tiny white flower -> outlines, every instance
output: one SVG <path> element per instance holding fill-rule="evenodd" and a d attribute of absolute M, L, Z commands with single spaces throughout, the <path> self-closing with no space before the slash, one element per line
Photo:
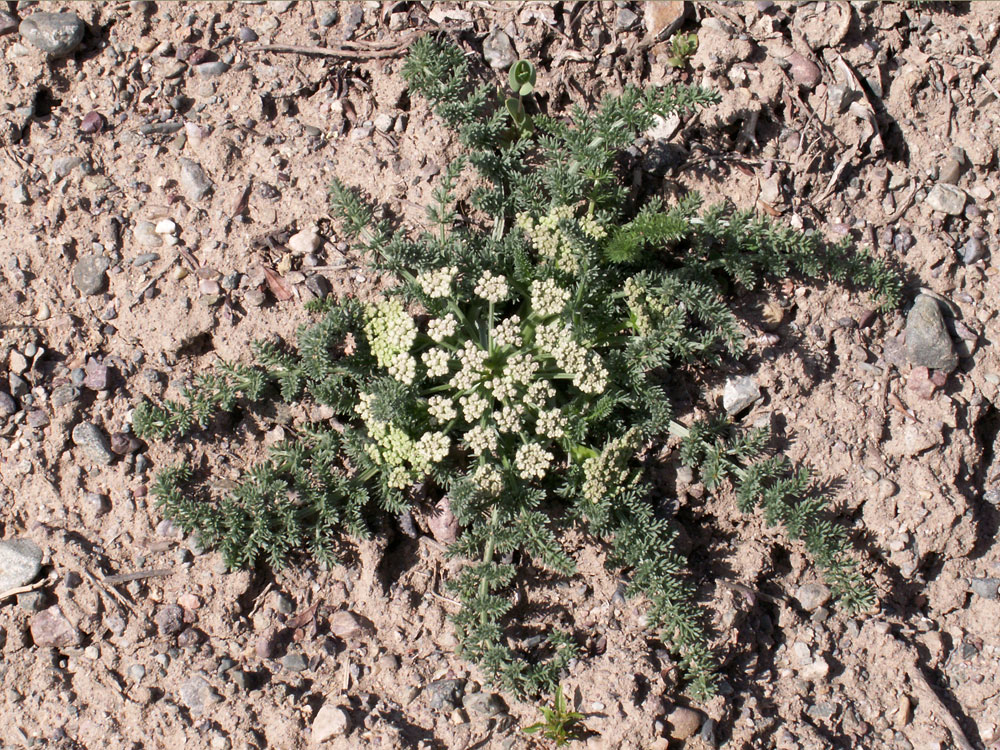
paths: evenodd
<path fill-rule="evenodd" d="M 546 380 L 540 380 L 533 382 L 529 387 L 525 399 L 528 404 L 538 409 L 542 408 L 547 405 L 548 400 L 555 397 L 556 392 L 552 385 Z"/>
<path fill-rule="evenodd" d="M 493 413 L 493 420 L 500 432 L 513 434 L 519 432 L 522 428 L 521 416 L 523 409 L 522 407 L 505 406 L 499 411 Z"/>
<path fill-rule="evenodd" d="M 466 433 L 464 438 L 466 443 L 475 456 L 479 456 L 486 452 L 492 453 L 496 450 L 498 443 L 498 436 L 495 430 L 477 424 Z"/>
<path fill-rule="evenodd" d="M 416 370 L 416 360 L 406 352 L 400 352 L 392 361 L 387 369 L 390 376 L 405 384 L 411 384 L 415 378 Z"/>
<path fill-rule="evenodd" d="M 438 432 L 429 432 L 423 434 L 414 447 L 416 454 L 424 458 L 431 463 L 435 463 L 439 462 L 445 458 L 450 450 L 451 441 L 444 433 Z"/>
<path fill-rule="evenodd" d="M 472 423 L 478 420 L 486 410 L 489 405 L 487 400 L 477 393 L 473 393 L 462 397 L 459 400 L 466 421 Z"/>
<path fill-rule="evenodd" d="M 457 415 L 457 411 L 452 400 L 448 397 L 440 395 L 433 395 L 428 400 L 428 412 L 435 421 L 442 424 L 454 419 Z"/>
<path fill-rule="evenodd" d="M 441 377 L 449 374 L 449 366 L 450 358 L 449 354 L 446 350 L 439 348 L 432 348 L 422 354 L 421 358 L 426 368 L 429 377 Z"/>
<path fill-rule="evenodd" d="M 496 303 L 506 299 L 509 293 L 509 289 L 506 279 L 503 275 L 495 275 L 488 270 L 483 272 L 474 290 L 476 295 L 492 303 Z"/>
<path fill-rule="evenodd" d="M 507 361 L 505 366 L 503 375 L 504 379 L 512 383 L 519 383 L 527 386 L 538 369 L 539 365 L 528 352 L 520 352 L 511 356 Z"/>
<path fill-rule="evenodd" d="M 522 346 L 522 339 L 520 327 L 520 316 L 514 315 L 502 321 L 492 332 L 493 339 L 496 346 L 501 347 L 509 346 L 518 347 Z"/>
<path fill-rule="evenodd" d="M 437 342 L 440 342 L 456 333 L 458 323 L 456 318 L 452 313 L 448 313 L 445 317 L 432 320 L 428 323 L 428 336 Z"/>
<path fill-rule="evenodd" d="M 454 266 L 417 273 L 416 281 L 421 287 L 425 294 L 432 298 L 440 298 L 445 297 L 451 294 L 451 285 L 458 269 Z"/>
<path fill-rule="evenodd" d="M 553 455 L 535 443 L 528 443 L 517 450 L 515 457 L 515 464 L 521 477 L 525 479 L 539 479 L 543 478 L 553 459 Z"/>
<path fill-rule="evenodd" d="M 554 279 L 534 280 L 531 286 L 531 306 L 534 312 L 543 317 L 560 314 L 564 309 L 571 295 L 569 291 L 558 287 Z"/>
<path fill-rule="evenodd" d="M 535 429 L 537 434 L 541 436 L 556 439 L 564 437 L 567 424 L 567 419 L 563 413 L 558 409 L 553 409 L 539 412 L 536 421 Z"/>

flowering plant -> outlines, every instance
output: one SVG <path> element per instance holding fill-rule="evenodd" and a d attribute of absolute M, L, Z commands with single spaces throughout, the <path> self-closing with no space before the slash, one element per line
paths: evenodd
<path fill-rule="evenodd" d="M 628 576 L 628 593 L 648 600 L 647 624 L 674 648 L 692 693 L 703 696 L 714 690 L 715 664 L 692 586 L 674 546 L 673 521 L 646 480 L 641 452 L 674 436 L 682 462 L 699 469 L 709 489 L 733 479 L 744 511 L 762 503 L 769 521 L 782 523 L 813 555 L 834 589 L 850 607 L 865 607 L 872 598 L 848 553 L 845 531 L 824 518 L 823 498 L 811 492 L 807 472 L 793 472 L 782 455 L 762 458 L 768 436 L 761 429 L 738 434 L 722 419 L 683 425 L 672 418 L 670 382 L 686 368 L 742 352 L 741 326 L 720 295 L 726 283 L 753 287 L 762 273 L 825 275 L 867 284 L 890 305 L 898 294 L 897 281 L 881 262 L 723 205 L 703 210 L 698 196 L 689 196 L 669 209 L 654 201 L 634 210 L 616 173 L 616 155 L 659 117 L 710 103 L 716 95 L 697 88 L 633 89 L 606 100 L 596 116 L 577 111 L 570 123 L 534 113 L 530 130 L 513 121 L 485 85 L 468 92 L 464 59 L 457 49 L 425 39 L 415 44 L 403 72 L 412 89 L 429 99 L 441 119 L 456 131 L 467 153 L 448 168 L 428 210 L 431 227 L 416 237 L 379 219 L 358 193 L 337 182 L 331 188 L 331 211 L 375 267 L 397 282 L 384 299 L 367 305 L 351 299 L 318 303 L 325 316 L 300 334 L 298 352 L 267 343 L 256 346 L 259 367 L 224 364 L 187 393 L 186 403 L 142 404 L 135 413 L 135 428 L 142 435 L 184 434 L 239 398 L 259 400 L 273 383 L 287 400 L 309 397 L 335 414 L 336 423 L 314 424 L 277 446 L 236 491 L 219 501 L 196 493 L 184 466 L 162 471 L 153 490 L 168 514 L 221 549 L 231 565 L 282 563 L 293 549 L 304 546 L 322 559 L 331 558 L 341 531 L 364 535 L 373 509 L 400 514 L 428 499 L 453 515 L 461 530 L 448 553 L 468 562 L 453 584 L 463 608 L 454 618 L 463 653 L 480 664 L 487 676 L 516 692 L 550 691 L 577 648 L 571 634 L 550 632 L 545 656 L 512 637 L 510 588 L 520 561 L 570 575 L 575 565 L 561 538 L 574 525 L 609 544 L 609 563 Z M 471 198 L 485 220 L 463 227 L 455 209 L 457 180 L 470 163 L 484 179 Z"/>

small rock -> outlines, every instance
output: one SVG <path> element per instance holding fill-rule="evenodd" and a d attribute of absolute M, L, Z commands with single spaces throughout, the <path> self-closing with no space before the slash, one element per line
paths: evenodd
<path fill-rule="evenodd" d="M 898 489 L 897 485 L 892 480 L 885 478 L 878 480 L 876 487 L 877 497 L 881 500 L 885 500 L 893 496 L 897 493 Z"/>
<path fill-rule="evenodd" d="M 31 199 L 25 186 L 19 183 L 11 190 L 11 201 L 20 205 L 25 205 L 29 203 Z"/>
<path fill-rule="evenodd" d="M 320 246 L 322 239 L 315 226 L 311 226 L 296 233 L 289 238 L 287 245 L 294 255 L 301 256 L 316 251 Z"/>
<path fill-rule="evenodd" d="M 702 716 L 699 712 L 689 708 L 683 707 L 677 707 L 667 715 L 667 721 L 670 726 L 670 737 L 677 740 L 685 740 L 695 735 L 701 726 Z"/>
<path fill-rule="evenodd" d="M 2 36 L 12 32 L 18 27 L 18 21 L 16 17 L 5 11 L 0 11 L 0 36 Z"/>
<path fill-rule="evenodd" d="M 263 291 L 256 289 L 251 289 L 244 294 L 244 299 L 249 306 L 256 307 L 261 307 L 266 301 L 266 295 Z"/>
<path fill-rule="evenodd" d="M 114 455 L 110 450 L 107 438 L 101 429 L 91 422 L 82 422 L 72 429 L 72 437 L 74 442 L 92 462 L 104 465 L 110 465 L 114 459 Z"/>
<path fill-rule="evenodd" d="M 82 120 L 79 129 L 83 134 L 96 134 L 102 131 L 106 122 L 104 116 L 100 113 L 96 111 L 90 111 Z"/>
<path fill-rule="evenodd" d="M 966 265 L 970 265 L 986 257 L 986 252 L 984 244 L 979 238 L 971 237 L 965 244 L 962 249 L 963 261 Z"/>
<path fill-rule="evenodd" d="M 451 511 L 447 494 L 439 500 L 434 509 L 427 515 L 427 525 L 434 538 L 442 544 L 450 545 L 456 540 L 460 529 L 459 521 Z"/>
<path fill-rule="evenodd" d="M 77 646 L 81 639 L 80 634 L 64 615 L 57 604 L 34 615 L 31 620 L 30 627 L 31 636 L 35 645 L 41 647 L 62 648 Z"/>
<path fill-rule="evenodd" d="M 74 284 L 81 293 L 88 296 L 96 295 L 104 291 L 107 283 L 106 272 L 110 264 L 109 260 L 104 256 L 95 254 L 81 257 L 75 264 L 72 276 Z"/>
<path fill-rule="evenodd" d="M 304 656 L 298 652 L 294 652 L 285 655 L 281 661 L 284 668 L 291 672 L 296 673 L 304 671 L 308 668 L 308 664 Z"/>
<path fill-rule="evenodd" d="M 809 682 L 817 682 L 825 678 L 829 672 L 829 663 L 821 657 L 810 664 L 806 666 L 799 671 L 800 678 Z"/>
<path fill-rule="evenodd" d="M 375 631 L 374 626 L 366 619 L 347 610 L 340 610 L 331 615 L 329 622 L 329 629 L 332 635 L 345 640 L 353 640 L 373 635 Z"/>
<path fill-rule="evenodd" d="M 781 190 L 781 175 L 776 173 L 764 181 L 761 187 L 759 199 L 772 206 L 778 203 L 782 199 Z"/>
<path fill-rule="evenodd" d="M 98 391 L 108 389 L 110 382 L 110 373 L 107 365 L 97 363 L 95 360 L 91 359 L 86 363 L 85 370 L 85 377 L 83 383 L 84 386 L 92 390 Z"/>
<path fill-rule="evenodd" d="M 464 680 L 456 679 L 443 679 L 429 683 L 423 690 L 432 709 L 452 711 L 459 707 L 464 689 Z"/>
<path fill-rule="evenodd" d="M 332 289 L 329 281 L 326 277 L 319 274 L 313 274 L 306 279 L 305 286 L 319 299 L 325 299 L 331 293 Z"/>
<path fill-rule="evenodd" d="M 10 352 L 8 367 L 9 371 L 21 376 L 28 368 L 29 364 L 27 359 L 24 354 L 15 349 Z"/>
<path fill-rule="evenodd" d="M 350 39 L 361 25 L 364 19 L 362 7 L 358 4 L 351 3 L 346 10 L 343 19 L 343 23 L 345 39 Z"/>
<path fill-rule="evenodd" d="M 324 28 L 329 28 L 336 24 L 339 18 L 339 15 L 336 8 L 331 8 L 322 14 L 319 20 L 319 25 Z"/>
<path fill-rule="evenodd" d="M 169 636 L 174 635 L 181 631 L 184 626 L 184 615 L 183 610 L 180 606 L 174 605 L 167 605 L 160 608 L 154 617 L 154 621 L 161 636 Z"/>
<path fill-rule="evenodd" d="M 8 417 L 14 414 L 19 410 L 16 402 L 12 396 L 4 391 L 0 391 L 0 417 Z"/>
<path fill-rule="evenodd" d="M 315 716 L 311 726 L 311 739 L 314 744 L 319 744 L 334 737 L 343 736 L 350 732 L 351 726 L 349 715 L 341 708 L 330 703 L 324 703 Z"/>
<path fill-rule="evenodd" d="M 83 158 L 78 156 L 70 156 L 56 159 L 52 162 L 52 166 L 50 176 L 50 182 L 54 184 L 65 178 L 75 169 L 83 163 Z"/>
<path fill-rule="evenodd" d="M 155 230 L 155 225 L 147 221 L 142 221 L 137 223 L 133 231 L 133 235 L 138 243 L 145 247 L 156 248 L 163 246 L 163 239 Z"/>
<path fill-rule="evenodd" d="M 373 124 L 376 129 L 383 133 L 389 133 L 392 129 L 395 121 L 392 116 L 386 113 L 379 113 L 374 119 Z"/>
<path fill-rule="evenodd" d="M 278 634 L 274 628 L 269 628 L 258 637 L 255 646 L 255 651 L 258 657 L 262 659 L 269 659 L 273 657 L 277 648 Z"/>
<path fill-rule="evenodd" d="M 905 333 L 907 356 L 912 365 L 947 371 L 953 370 L 958 365 L 958 358 L 952 341 L 948 333 L 938 301 L 929 295 L 919 295 L 915 300 L 913 306 L 907 316 Z"/>
<path fill-rule="evenodd" d="M 828 602 L 831 597 L 831 592 L 828 586 L 820 583 L 808 583 L 800 587 L 796 593 L 796 598 L 805 611 L 814 611 Z"/>
<path fill-rule="evenodd" d="M 485 719 L 495 718 L 506 715 L 507 708 L 503 701 L 497 695 L 483 692 L 475 692 L 464 695 L 462 702 L 463 707 L 471 714 L 478 715 Z"/>
<path fill-rule="evenodd" d="M 73 13 L 35 13 L 24 18 L 20 23 L 19 32 L 22 39 L 52 57 L 65 56 L 78 47 L 84 36 L 85 26 L 82 20 Z"/>
<path fill-rule="evenodd" d="M 40 571 L 43 554 L 42 550 L 30 539 L 15 539 L 0 541 L 0 592 L 29 584 L 34 580 Z"/>
<path fill-rule="evenodd" d="M 683 0 L 647 0 L 644 4 L 644 25 L 650 38 L 660 40 L 668 37 L 682 24 L 687 6 Z"/>
<path fill-rule="evenodd" d="M 942 165 L 939 173 L 938 182 L 950 185 L 955 185 L 961 176 L 963 170 L 962 165 L 959 161 L 953 158 L 949 158 Z"/>
<path fill-rule="evenodd" d="M 206 197 L 213 188 L 213 184 L 208 178 L 200 164 L 192 160 L 183 157 L 179 159 L 181 167 L 179 181 L 181 189 L 188 198 L 194 201 L 199 201 Z"/>
<path fill-rule="evenodd" d="M 962 215 L 966 204 L 967 196 L 964 190 L 955 186 L 939 182 L 932 187 L 925 200 L 933 210 L 951 215 Z"/>
<path fill-rule="evenodd" d="M 230 66 L 223 61 L 215 61 L 211 62 L 205 62 L 193 65 L 193 68 L 199 76 L 206 78 L 214 78 L 228 71 Z"/>
<path fill-rule="evenodd" d="M 258 41 L 259 37 L 254 30 L 246 26 L 242 26 L 237 30 L 237 35 L 240 41 L 250 43 Z"/>
<path fill-rule="evenodd" d="M 504 70 L 510 67 L 518 59 L 510 38 L 503 30 L 495 27 L 483 41 L 483 54 L 486 61 L 493 69 Z"/>
<path fill-rule="evenodd" d="M 30 427 L 34 429 L 40 429 L 50 424 L 49 419 L 45 412 L 39 409 L 32 409 L 27 412 L 27 422 Z"/>
<path fill-rule="evenodd" d="M 154 227 L 154 232 L 159 235 L 175 234 L 177 227 L 176 223 L 170 219 L 163 219 L 158 221 Z"/>
<path fill-rule="evenodd" d="M 627 31 L 634 27 L 638 19 L 638 15 L 626 8 L 620 8 L 615 19 L 615 30 L 619 32 Z"/>
<path fill-rule="evenodd" d="M 798 84 L 808 89 L 812 89 L 816 87 L 822 79 L 822 75 L 818 66 L 805 56 L 797 52 L 793 52 L 785 59 L 790 66 L 790 70 L 793 80 Z"/>
<path fill-rule="evenodd" d="M 26 396 L 29 391 L 28 383 L 21 377 L 14 373 L 10 373 L 8 377 L 8 383 L 11 395 L 15 398 L 20 399 Z"/>
<path fill-rule="evenodd" d="M 731 378 L 726 382 L 723 394 L 723 406 L 727 413 L 732 415 L 739 414 L 761 398 L 760 388 L 751 376 L 740 376 Z"/>
<path fill-rule="evenodd" d="M 978 596 L 986 599 L 995 600 L 1000 596 L 1000 579 L 992 577 L 985 578 L 970 578 L 970 590 Z"/>
<path fill-rule="evenodd" d="M 190 710 L 193 715 L 200 715 L 204 710 L 209 691 L 209 685 L 205 679 L 199 675 L 195 675 L 183 683 L 180 688 L 180 698 L 184 705 Z"/>

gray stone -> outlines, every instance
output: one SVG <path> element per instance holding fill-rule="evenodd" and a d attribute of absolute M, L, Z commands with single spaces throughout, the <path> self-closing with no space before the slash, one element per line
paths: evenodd
<path fill-rule="evenodd" d="M 818 66 L 811 60 L 798 52 L 792 52 L 786 59 L 790 67 L 790 72 L 794 81 L 798 84 L 808 89 L 813 89 L 822 80 L 822 75 Z"/>
<path fill-rule="evenodd" d="M 429 683 L 423 690 L 432 709 L 451 711 L 459 707 L 464 689 L 465 681 L 458 679 L 443 679 Z"/>
<path fill-rule="evenodd" d="M 908 314 L 905 329 L 907 356 L 912 365 L 947 371 L 954 369 L 958 363 L 958 358 L 952 341 L 948 333 L 938 301 L 929 295 L 919 295 Z"/>
<path fill-rule="evenodd" d="M 29 391 L 28 383 L 21 377 L 14 373 L 10 373 L 8 377 L 8 382 L 11 395 L 15 398 L 20 399 L 27 395 Z"/>
<path fill-rule="evenodd" d="M 13 539 L 0 542 L 0 592 L 4 591 L 31 583 L 40 572 L 43 552 L 35 543 L 27 539 Z"/>
<path fill-rule="evenodd" d="M 319 20 L 319 25 L 324 28 L 328 28 L 336 24 L 339 18 L 339 15 L 336 8 L 331 8 L 322 14 Z"/>
<path fill-rule="evenodd" d="M 304 671 L 308 668 L 308 664 L 304 656 L 298 652 L 294 652 L 285 655 L 281 661 L 284 668 L 291 672 L 297 673 Z"/>
<path fill-rule="evenodd" d="M 799 587 L 796 593 L 796 598 L 805 611 L 814 611 L 828 602 L 831 597 L 831 591 L 828 586 L 820 583 L 809 583 Z"/>
<path fill-rule="evenodd" d="M 179 181 L 181 189 L 190 200 L 199 201 L 206 197 L 213 188 L 213 184 L 209 179 L 201 165 L 195 161 L 185 158 L 180 158 L 180 172 Z"/>
<path fill-rule="evenodd" d="M 351 728 L 350 717 L 343 709 L 330 703 L 324 703 L 317 713 L 311 725 L 311 740 L 313 744 L 320 744 L 331 738 L 347 735 Z"/>
<path fill-rule="evenodd" d="M 462 704 L 466 711 L 472 714 L 478 715 L 486 719 L 495 718 L 505 715 L 507 712 L 507 708 L 503 701 L 496 694 L 481 692 L 466 694 L 462 700 Z"/>
<path fill-rule="evenodd" d="M 0 11 L 0 36 L 10 33 L 17 29 L 18 25 L 18 21 L 16 17 L 5 11 Z"/>
<path fill-rule="evenodd" d="M 88 255 L 81 257 L 76 263 L 72 274 L 74 284 L 81 293 L 88 296 L 99 294 L 105 290 L 107 282 L 106 272 L 110 264 L 109 260 L 101 255 Z"/>
<path fill-rule="evenodd" d="M 486 61 L 493 69 L 503 70 L 508 68 L 518 59 L 510 38 L 505 32 L 495 27 L 483 41 L 483 54 Z"/>
<path fill-rule="evenodd" d="M 619 32 L 628 31 L 634 27 L 638 20 L 637 14 L 627 8 L 620 8 L 615 19 L 615 30 Z"/>
<path fill-rule="evenodd" d="M 73 428 L 72 437 L 75 444 L 80 447 L 85 456 L 94 463 L 104 465 L 110 465 L 114 459 L 114 454 L 111 452 L 107 438 L 101 429 L 91 422 L 82 422 Z"/>
<path fill-rule="evenodd" d="M 995 600 L 998 598 L 998 589 L 1000 589 L 1000 579 L 993 577 L 988 577 L 984 578 L 970 578 L 970 590 L 976 595 L 986 599 Z"/>
<path fill-rule="evenodd" d="M 11 201 L 20 205 L 25 205 L 29 203 L 31 199 L 25 186 L 19 183 L 11 190 Z"/>
<path fill-rule="evenodd" d="M 723 394 L 723 406 L 727 413 L 732 415 L 739 414 L 761 398 L 760 388 L 751 376 L 740 376 L 731 378 L 726 382 Z"/>
<path fill-rule="evenodd" d="M 362 7 L 358 4 L 352 4 L 347 7 L 343 20 L 344 31 L 346 39 L 350 39 L 360 26 L 364 19 Z"/>
<path fill-rule="evenodd" d="M 11 395 L 3 391 L 0 391 L 0 417 L 7 417 L 12 415 L 17 412 L 18 408 L 17 403 Z"/>
<path fill-rule="evenodd" d="M 24 18 L 20 23 L 19 32 L 22 39 L 52 57 L 60 57 L 68 54 L 78 47 L 84 36 L 85 26 L 82 20 L 73 13 L 35 13 Z"/>
<path fill-rule="evenodd" d="M 986 256 L 986 252 L 984 244 L 979 238 L 971 237 L 965 244 L 962 249 L 963 261 L 966 265 L 970 265 L 982 259 Z"/>
<path fill-rule="evenodd" d="M 388 133 L 392 128 L 394 124 L 394 118 L 390 115 L 386 113 L 379 113 L 374 119 L 373 123 L 376 129 L 383 133 Z"/>
<path fill-rule="evenodd" d="M 259 37 L 254 30 L 246 26 L 241 26 L 237 32 L 237 36 L 241 41 L 250 43 L 258 41 Z"/>
<path fill-rule="evenodd" d="M 50 182 L 54 184 L 58 182 L 67 176 L 75 169 L 83 163 L 84 159 L 78 156 L 69 156 L 56 159 L 52 162 L 52 166 L 50 176 Z"/>
<path fill-rule="evenodd" d="M 340 610 L 329 617 L 329 632 L 336 637 L 346 640 L 353 640 L 373 635 L 375 631 L 374 626 L 365 618 L 346 610 Z"/>
<path fill-rule="evenodd" d="M 214 78 L 228 71 L 230 66 L 223 61 L 215 61 L 198 64 L 193 66 L 198 75 L 205 78 Z"/>
<path fill-rule="evenodd" d="M 940 183 L 944 183 L 950 185 L 956 184 L 961 176 L 962 172 L 962 164 L 954 158 L 949 158 L 944 163 L 941 168 L 938 179 Z"/>
<path fill-rule="evenodd" d="M 180 688 L 180 696 L 184 705 L 191 711 L 192 715 L 200 715 L 204 710 L 209 691 L 209 685 L 205 679 L 199 675 L 194 675 L 182 684 Z"/>
<path fill-rule="evenodd" d="M 61 648 L 72 647 L 78 645 L 81 639 L 80 633 L 68 620 L 57 604 L 34 615 L 31 620 L 30 627 L 31 636 L 36 646 L 42 647 Z"/>
<path fill-rule="evenodd" d="M 966 204 L 967 196 L 964 190 L 953 185 L 938 182 L 932 187 L 925 200 L 933 210 L 951 215 L 962 215 Z"/>

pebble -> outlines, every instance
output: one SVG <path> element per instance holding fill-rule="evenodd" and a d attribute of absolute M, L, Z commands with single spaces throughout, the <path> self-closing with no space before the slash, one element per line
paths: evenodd
<path fill-rule="evenodd" d="M 953 158 L 949 158 L 943 164 L 939 173 L 938 182 L 950 185 L 955 185 L 961 176 L 962 172 L 962 164 L 957 160 Z"/>
<path fill-rule="evenodd" d="M 10 33 L 17 29 L 18 25 L 18 19 L 11 14 L 4 11 L 0 11 L 0 36 Z"/>
<path fill-rule="evenodd" d="M 180 697 L 182 702 L 190 710 L 193 715 L 199 715 L 203 713 L 209 690 L 209 685 L 205 679 L 198 675 L 194 675 L 182 684 L 180 688 Z"/>
<path fill-rule="evenodd" d="M 805 56 L 797 52 L 792 52 L 786 59 L 790 66 L 790 70 L 793 80 L 798 84 L 808 89 L 812 89 L 816 87 L 822 79 L 822 75 L 818 66 Z"/>
<path fill-rule="evenodd" d="M 251 289 L 244 294 L 244 299 L 248 305 L 255 307 L 261 307 L 266 301 L 266 295 L 263 291 L 256 289 Z"/>
<path fill-rule="evenodd" d="M 828 586 L 820 583 L 808 583 L 799 587 L 796 593 L 796 598 L 801 606 L 807 611 L 811 612 L 821 607 L 829 601 L 831 597 L 831 591 Z"/>
<path fill-rule="evenodd" d="M 677 707 L 667 715 L 667 721 L 670 725 L 670 737 L 677 740 L 685 740 L 695 735 L 701 726 L 702 716 L 699 712 L 689 708 L 683 707 Z"/>
<path fill-rule="evenodd" d="M 970 265 L 982 259 L 986 256 L 986 252 L 984 244 L 979 238 L 971 237 L 965 244 L 962 249 L 963 261 L 966 265 Z"/>
<path fill-rule="evenodd" d="M 92 390 L 98 391 L 108 389 L 110 382 L 110 373 L 108 365 L 100 364 L 93 359 L 89 359 L 85 367 L 85 377 L 83 383 L 84 386 Z"/>
<path fill-rule="evenodd" d="M 885 478 L 879 480 L 876 486 L 877 495 L 880 500 L 885 500 L 893 496 L 897 493 L 898 489 L 897 485 L 892 480 Z"/>
<path fill-rule="evenodd" d="M 723 395 L 723 406 L 727 413 L 731 415 L 739 414 L 761 398 L 761 391 L 752 376 L 739 376 L 728 379 L 725 385 Z"/>
<path fill-rule="evenodd" d="M 360 26 L 364 19 L 363 10 L 359 4 L 353 3 L 348 6 L 343 18 L 344 36 L 345 39 L 350 39 Z"/>
<path fill-rule="evenodd" d="M 36 646 L 42 647 L 61 648 L 72 647 L 78 645 L 81 639 L 80 634 L 64 615 L 58 605 L 54 605 L 39 612 L 32 617 L 30 625 L 31 636 Z"/>
<path fill-rule="evenodd" d="M 29 364 L 27 359 L 24 354 L 15 349 L 10 352 L 8 363 L 8 367 L 9 371 L 19 375 L 23 374 L 28 368 Z"/>
<path fill-rule="evenodd" d="M 72 275 L 74 284 L 81 293 L 88 296 L 92 296 L 103 292 L 106 287 L 107 281 L 106 272 L 110 264 L 109 260 L 101 255 L 87 255 L 80 258 L 75 264 Z"/>
<path fill-rule="evenodd" d="M 480 692 L 467 692 L 462 699 L 462 704 L 466 711 L 480 716 L 486 719 L 496 718 L 507 714 L 507 708 L 503 701 L 495 694 Z"/>
<path fill-rule="evenodd" d="M 620 8 L 615 19 L 615 30 L 619 32 L 623 32 L 633 28 L 638 20 L 638 15 L 632 11 L 626 8 Z"/>
<path fill-rule="evenodd" d="M 133 683 L 138 684 L 145 677 L 146 671 L 145 667 L 140 664 L 134 664 L 129 668 L 128 673 Z"/>
<path fill-rule="evenodd" d="M 16 398 L 24 398 L 29 392 L 28 383 L 22 378 L 16 374 L 10 373 L 8 377 L 8 383 L 11 395 Z"/>
<path fill-rule="evenodd" d="M 156 123 L 147 123 L 140 126 L 139 132 L 144 135 L 150 135 L 154 134 L 161 135 L 170 135 L 180 131 L 183 127 L 183 123 L 177 122 L 158 122 Z"/>
<path fill-rule="evenodd" d="M 380 113 L 373 120 L 374 127 L 382 133 L 387 133 L 391 131 L 395 122 L 394 117 L 386 113 Z"/>
<path fill-rule="evenodd" d="M 230 67 L 225 61 L 215 61 L 213 62 L 205 62 L 192 66 L 199 76 L 206 78 L 214 78 L 228 71 Z"/>
<path fill-rule="evenodd" d="M 85 26 L 82 20 L 73 13 L 35 13 L 24 18 L 20 23 L 19 32 L 22 39 L 52 57 L 65 56 L 78 47 L 84 36 Z"/>
<path fill-rule="evenodd" d="M 947 371 L 953 370 L 958 365 L 958 357 L 955 352 L 953 343 L 947 331 L 939 304 L 933 297 L 921 294 L 917 296 L 907 318 L 905 331 L 907 356 L 912 365 Z"/>
<path fill-rule="evenodd" d="M 333 635 L 344 640 L 353 640 L 374 635 L 374 627 L 369 621 L 347 610 L 339 610 L 329 617 L 329 631 Z"/>
<path fill-rule="evenodd" d="M 65 178 L 75 169 L 83 163 L 84 159 L 78 156 L 70 156 L 56 159 L 52 162 L 52 166 L 50 176 L 50 182 L 54 184 Z"/>
<path fill-rule="evenodd" d="M 330 703 L 324 703 L 315 716 L 311 725 L 311 739 L 314 744 L 320 744 L 331 738 L 343 736 L 349 733 L 351 726 L 349 715 L 341 708 Z"/>
<path fill-rule="evenodd" d="M 319 20 L 319 25 L 324 28 L 329 28 L 336 24 L 339 18 L 339 14 L 335 8 L 331 8 L 322 14 Z"/>
<path fill-rule="evenodd" d="M 993 577 L 985 578 L 970 578 L 970 590 L 976 595 L 989 600 L 996 600 L 1000 594 L 997 593 L 1000 588 L 1000 579 Z"/>
<path fill-rule="evenodd" d="M 262 659 L 268 659 L 272 658 L 276 650 L 278 634 L 274 628 L 270 628 L 258 637 L 255 646 L 255 652 L 258 657 Z"/>
<path fill-rule="evenodd" d="M 259 37 L 254 30 L 246 26 L 242 26 L 237 30 L 237 35 L 240 41 L 249 43 L 258 41 Z"/>
<path fill-rule="evenodd" d="M 304 656 L 298 652 L 294 652 L 285 655 L 281 661 L 284 668 L 291 672 L 296 673 L 304 671 L 308 668 L 308 664 Z"/>
<path fill-rule="evenodd" d="M 43 554 L 42 550 L 31 540 L 14 538 L 10 540 L 0 541 L 0 592 L 29 584 L 34 580 L 40 571 Z"/>
<path fill-rule="evenodd" d="M 8 417 L 14 414 L 19 410 L 16 402 L 12 396 L 4 391 L 0 391 L 0 417 Z"/>
<path fill-rule="evenodd" d="M 503 70 L 508 68 L 518 59 L 510 38 L 504 31 L 495 27 L 483 41 L 483 54 L 486 61 L 493 69 Z"/>
<path fill-rule="evenodd" d="M 686 10 L 686 3 L 682 0 L 663 0 L 656 2 L 644 2 L 644 23 L 649 37 L 658 40 L 665 39 L 677 29 L 683 22 Z"/>
<path fill-rule="evenodd" d="M 144 247 L 156 248 L 163 246 L 163 239 L 155 230 L 155 225 L 147 221 L 142 221 L 137 223 L 133 231 L 133 234 L 137 242 Z"/>
<path fill-rule="evenodd" d="M 25 186 L 19 183 L 11 190 L 11 200 L 15 203 L 21 205 L 25 205 L 29 203 L 31 199 Z"/>
<path fill-rule="evenodd" d="M 72 432 L 73 441 L 92 462 L 104 465 L 110 465 L 114 459 L 114 455 L 110 450 L 107 438 L 101 429 L 91 422 L 83 422 L 75 426 Z"/>
<path fill-rule="evenodd" d="M 449 499 L 445 496 L 441 498 L 427 517 L 427 525 L 435 540 L 442 544 L 451 545 L 457 538 L 460 528 L 458 520 L 451 511 Z"/>
<path fill-rule="evenodd" d="M 45 412 L 39 409 L 32 409 L 27 412 L 27 424 L 33 429 L 42 429 L 50 423 L 49 419 Z"/>
<path fill-rule="evenodd" d="M 429 683 L 423 690 L 432 709 L 452 711 L 459 707 L 464 689 L 464 680 L 456 679 L 443 679 Z"/>
<path fill-rule="evenodd" d="M 206 197 L 213 187 L 213 183 L 208 178 L 204 170 L 200 164 L 192 160 L 183 157 L 179 159 L 181 166 L 179 180 L 181 189 L 188 198 L 194 201 L 199 201 Z"/>
<path fill-rule="evenodd" d="M 181 631 L 184 626 L 184 616 L 183 609 L 177 605 L 167 605 L 160 608 L 154 617 L 160 635 L 167 636 L 173 635 Z"/>
<path fill-rule="evenodd" d="M 141 254 L 131 261 L 133 266 L 140 267 L 151 264 L 160 259 L 160 254 L 153 252 Z"/>
<path fill-rule="evenodd" d="M 925 200 L 933 210 L 951 215 L 962 215 L 967 199 L 967 195 L 962 189 L 955 186 L 938 182 L 932 187 Z"/>
<path fill-rule="evenodd" d="M 102 131 L 106 122 L 104 116 L 100 113 L 96 111 L 90 111 L 82 120 L 79 129 L 83 134 L 95 134 Z"/>
<path fill-rule="evenodd" d="M 204 295 L 217 295 L 220 293 L 221 289 L 219 282 L 213 279 L 200 279 L 198 283 L 199 291 Z"/>
<path fill-rule="evenodd" d="M 322 239 L 315 226 L 311 226 L 296 233 L 289 238 L 287 245 L 294 255 L 301 256 L 316 251 L 320 246 Z"/>

